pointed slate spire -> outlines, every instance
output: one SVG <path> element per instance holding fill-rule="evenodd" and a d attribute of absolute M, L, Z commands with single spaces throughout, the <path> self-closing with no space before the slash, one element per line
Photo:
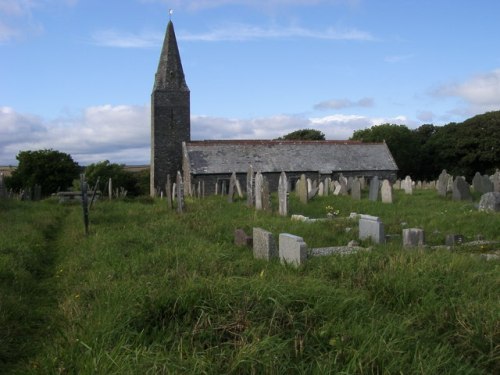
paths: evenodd
<path fill-rule="evenodd" d="M 154 90 L 173 90 L 190 91 L 186 83 L 179 52 L 173 25 L 172 21 L 169 21 L 166 32 L 158 67 L 155 77 Z"/>

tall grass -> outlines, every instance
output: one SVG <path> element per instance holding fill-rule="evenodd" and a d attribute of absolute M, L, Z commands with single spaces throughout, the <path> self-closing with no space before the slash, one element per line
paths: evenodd
<path fill-rule="evenodd" d="M 10 236 L 1 234 L 1 254 L 14 243 L 40 244 L 35 261 L 44 272 L 31 275 L 28 299 L 39 294 L 37 319 L 45 323 L 28 331 L 29 337 L 20 338 L 16 348 L 26 348 L 24 355 L 14 355 L 2 346 L 0 350 L 6 371 L 13 373 L 111 374 L 218 373 L 331 373 L 348 374 L 359 373 L 486 374 L 500 371 L 500 341 L 499 262 L 485 260 L 472 254 L 486 250 L 479 245 L 454 251 L 444 250 L 401 250 L 399 236 L 404 227 L 422 227 L 430 244 L 442 244 L 447 233 L 461 233 L 469 241 L 480 235 L 492 240 L 500 240 L 500 215 L 476 212 L 472 205 L 439 198 L 434 192 L 417 191 L 414 196 L 397 195 L 393 205 L 341 197 L 316 198 L 306 206 L 291 196 L 291 212 L 313 217 L 325 217 L 325 205 L 332 205 L 341 212 L 338 219 L 314 223 L 303 223 L 246 208 L 243 201 L 230 204 L 220 197 L 188 201 L 187 212 L 181 215 L 167 209 L 163 201 L 130 201 L 100 202 L 91 210 L 91 235 L 84 237 L 80 207 L 49 204 L 10 203 L 2 206 L 1 225 L 8 225 Z M 361 244 L 372 247 L 371 251 L 351 255 L 314 258 L 298 269 L 252 258 L 251 249 L 236 247 L 233 243 L 234 230 L 241 227 L 250 233 L 256 225 L 275 233 L 287 232 L 299 235 L 312 247 L 343 245 L 357 237 L 357 221 L 347 219 L 350 211 L 380 216 L 393 240 L 386 245 Z M 21 332 L 25 323 L 15 312 L 29 310 L 30 300 L 9 301 L 10 320 L 0 322 L 2 327 L 16 321 Z M 10 274 L 2 277 L 1 291 L 10 293 L 8 281 L 17 279 Z M 19 246 L 8 254 L 25 254 L 29 245 Z M 17 272 L 29 268 L 23 263 L 16 263 Z M 2 276 L 10 266 L 2 262 L 0 269 Z"/>

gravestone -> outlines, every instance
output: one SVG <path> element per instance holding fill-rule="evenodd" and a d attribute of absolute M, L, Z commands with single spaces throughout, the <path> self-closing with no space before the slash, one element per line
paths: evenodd
<path fill-rule="evenodd" d="M 324 183 L 322 182 L 320 182 L 318 188 L 318 196 L 322 197 L 323 195 L 324 197 Z"/>
<path fill-rule="evenodd" d="M 282 263 L 290 264 L 295 266 L 299 266 L 305 262 L 307 258 L 307 246 L 302 237 L 301 237 L 286 233 L 281 233 L 279 236 L 279 256 Z"/>
<path fill-rule="evenodd" d="M 359 239 L 362 240 L 370 238 L 375 243 L 380 244 L 385 243 L 385 237 L 384 226 L 380 219 L 380 218 L 369 215 L 360 215 L 359 224 Z"/>
<path fill-rule="evenodd" d="M 480 173 L 478 172 L 476 172 L 472 180 L 472 186 L 475 192 L 483 193 L 482 184 L 482 177 Z"/>
<path fill-rule="evenodd" d="M 262 172 L 257 172 L 255 176 L 254 189 L 255 209 L 258 210 L 262 210 L 262 197 L 263 181 L 263 177 L 261 173 Z"/>
<path fill-rule="evenodd" d="M 229 189 L 227 201 L 230 203 L 232 203 L 234 198 L 236 182 L 237 181 L 235 172 L 233 172 L 230 178 Z"/>
<path fill-rule="evenodd" d="M 445 245 L 450 246 L 460 245 L 464 243 L 464 236 L 459 234 L 447 234 L 445 240 Z"/>
<path fill-rule="evenodd" d="M 307 189 L 308 195 L 313 189 L 313 187 L 312 180 L 309 178 L 306 179 L 307 183 Z"/>
<path fill-rule="evenodd" d="M 369 200 L 373 201 L 377 201 L 379 196 L 379 192 L 380 184 L 378 176 L 374 176 L 370 181 L 369 192 Z"/>
<path fill-rule="evenodd" d="M 300 202 L 307 205 L 308 199 L 307 181 L 304 174 L 302 174 L 297 184 L 298 191 Z"/>
<path fill-rule="evenodd" d="M 493 184 L 493 191 L 496 192 L 500 192 L 500 170 L 496 168 L 496 172 L 491 176 L 491 180 Z"/>
<path fill-rule="evenodd" d="M 490 192 L 482 195 L 478 207 L 479 211 L 494 212 L 500 212 L 500 192 Z"/>
<path fill-rule="evenodd" d="M 253 239 L 252 237 L 247 235 L 243 229 L 236 229 L 234 233 L 234 244 L 237 246 L 245 246 L 252 247 L 253 245 Z"/>
<path fill-rule="evenodd" d="M 406 228 L 408 229 L 403 229 L 403 247 L 421 247 L 425 245 L 425 241 L 424 232 L 422 229 L 414 228 Z"/>
<path fill-rule="evenodd" d="M 333 181 L 333 195 L 338 196 L 340 194 L 341 188 L 341 184 L 337 181 Z"/>
<path fill-rule="evenodd" d="M 285 172 L 281 172 L 279 180 L 278 189 L 279 212 L 279 215 L 283 216 L 287 216 L 288 214 L 288 183 L 287 178 Z"/>
<path fill-rule="evenodd" d="M 472 200 L 472 196 L 471 196 L 469 184 L 467 183 L 463 177 L 459 176 L 455 178 L 453 182 L 452 199 L 456 201 L 470 201 Z"/>
<path fill-rule="evenodd" d="M 331 178 L 327 177 L 324 182 L 324 195 L 327 196 L 331 193 L 330 192 Z"/>
<path fill-rule="evenodd" d="M 319 189 L 318 188 L 313 186 L 312 190 L 308 192 L 308 200 L 310 200 L 314 198 L 317 194 Z"/>
<path fill-rule="evenodd" d="M 490 179 L 488 175 L 483 175 L 482 178 L 481 185 L 482 189 L 481 193 L 486 194 L 484 193 L 493 192 L 494 190 L 494 185 L 492 181 Z"/>
<path fill-rule="evenodd" d="M 179 213 L 183 213 L 185 207 L 184 204 L 184 191 L 182 175 L 181 175 L 180 171 L 177 172 L 176 185 L 176 191 L 177 211 Z"/>
<path fill-rule="evenodd" d="M 361 184 L 361 190 L 364 190 L 366 187 L 366 180 L 364 176 L 363 176 L 359 178 L 359 180 Z"/>
<path fill-rule="evenodd" d="M 270 192 L 269 183 L 266 177 L 262 176 L 262 192 L 261 194 L 262 208 L 264 211 L 268 211 L 270 212 L 272 210 L 271 205 L 271 199 Z"/>
<path fill-rule="evenodd" d="M 348 194 L 348 183 L 346 178 L 344 177 L 340 177 L 339 180 L 340 188 L 339 195 L 340 195 L 344 196 Z"/>
<path fill-rule="evenodd" d="M 175 200 L 177 195 L 176 196 L 177 190 L 175 181 L 172 185 L 172 199 Z"/>
<path fill-rule="evenodd" d="M 166 193 L 166 201 L 167 207 L 168 209 L 172 209 L 173 205 L 172 204 L 172 198 L 171 181 L 170 174 L 167 174 L 166 181 L 165 189 Z"/>
<path fill-rule="evenodd" d="M 237 193 L 239 198 L 243 198 L 243 194 L 240 182 L 239 181 L 236 177 L 235 179 L 235 183 L 236 191 Z"/>
<path fill-rule="evenodd" d="M 413 191 L 413 182 L 410 176 L 406 176 L 405 180 L 404 181 L 403 188 L 406 194 L 412 195 Z"/>
<path fill-rule="evenodd" d="M 391 183 L 390 184 L 389 180 L 385 179 L 382 183 L 381 190 L 381 199 L 383 203 L 393 203 L 393 195 Z"/>
<path fill-rule="evenodd" d="M 400 190 L 401 188 L 401 180 L 397 179 L 394 184 L 393 187 L 394 190 Z"/>
<path fill-rule="evenodd" d="M 355 200 L 360 200 L 361 198 L 361 183 L 360 181 L 357 177 L 353 179 L 351 189 L 351 198 Z"/>
<path fill-rule="evenodd" d="M 436 188 L 440 196 L 446 197 L 447 193 L 448 180 L 450 176 L 448 174 L 446 170 L 442 170 L 441 174 L 439 176 L 436 184 Z"/>
<path fill-rule="evenodd" d="M 251 208 L 254 204 L 254 199 L 253 195 L 254 187 L 254 176 L 253 167 L 250 165 L 247 172 L 246 186 L 247 202 L 247 206 Z"/>
<path fill-rule="evenodd" d="M 253 228 L 253 252 L 254 258 L 259 259 L 272 260 L 270 259 L 278 257 L 278 252 L 274 238 L 273 234 L 261 228 Z"/>
<path fill-rule="evenodd" d="M 351 176 L 347 178 L 347 192 L 350 192 L 352 187 L 353 177 Z"/>
<path fill-rule="evenodd" d="M 4 177 L 3 173 L 0 173 L 0 199 L 2 199 L 7 197 L 7 193 L 4 182 Z"/>
<path fill-rule="evenodd" d="M 454 181 L 453 176 L 450 175 L 448 179 L 447 187 L 446 191 L 447 189 L 447 194 L 450 193 L 452 193 L 453 189 L 453 183 Z"/>

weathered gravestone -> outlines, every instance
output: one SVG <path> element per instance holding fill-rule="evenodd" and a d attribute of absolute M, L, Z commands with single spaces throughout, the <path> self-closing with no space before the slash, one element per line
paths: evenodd
<path fill-rule="evenodd" d="M 243 229 L 236 229 L 234 233 L 234 244 L 237 246 L 247 246 L 252 247 L 253 245 L 253 239 L 252 237 L 247 235 Z"/>
<path fill-rule="evenodd" d="M 436 188 L 440 196 L 446 197 L 447 193 L 448 180 L 450 177 L 447 172 L 446 170 L 442 170 L 441 174 L 439 176 L 436 184 Z"/>
<path fill-rule="evenodd" d="M 348 194 L 348 179 L 342 176 L 339 179 L 340 188 L 339 195 L 340 195 L 344 196 Z"/>
<path fill-rule="evenodd" d="M 360 215 L 359 224 L 359 239 L 362 240 L 370 238 L 375 243 L 385 243 L 385 237 L 384 226 L 380 219 L 380 218 L 369 215 Z"/>
<path fill-rule="evenodd" d="M 295 266 L 299 266 L 305 262 L 307 258 L 307 246 L 302 237 L 297 236 L 290 234 L 284 233 L 279 234 L 279 256 L 282 263 L 290 264 Z"/>
<path fill-rule="evenodd" d="M 324 183 L 322 182 L 320 182 L 318 188 L 318 196 L 322 197 L 323 195 L 324 197 Z"/>
<path fill-rule="evenodd" d="M 285 172 L 281 172 L 279 180 L 278 189 L 279 214 L 279 215 L 283 216 L 287 216 L 288 214 L 288 183 L 287 178 Z"/>
<path fill-rule="evenodd" d="M 377 201 L 379 196 L 379 192 L 380 184 L 378 176 L 374 176 L 370 181 L 369 192 L 369 200 L 373 201 Z"/>
<path fill-rule="evenodd" d="M 235 172 L 233 172 L 230 178 L 229 188 L 227 201 L 230 203 L 232 203 L 234 198 L 236 183 L 237 181 Z"/>
<path fill-rule="evenodd" d="M 307 204 L 308 200 L 307 180 L 304 174 L 302 174 L 299 181 L 297 182 L 297 186 L 296 188 L 298 191 L 299 198 L 302 204 Z"/>
<path fill-rule="evenodd" d="M 401 188 L 401 180 L 397 179 L 393 185 L 393 189 L 396 190 L 400 190 Z"/>
<path fill-rule="evenodd" d="M 324 182 L 324 195 L 327 196 L 331 193 L 330 192 L 331 178 L 327 177 Z"/>
<path fill-rule="evenodd" d="M 470 201 L 472 200 L 472 196 L 471 196 L 469 184 L 467 183 L 463 177 L 459 176 L 455 178 L 453 182 L 452 199 L 458 201 Z"/>
<path fill-rule="evenodd" d="M 253 252 L 254 258 L 259 259 L 272 260 L 270 259 L 278 257 L 278 252 L 274 238 L 273 234 L 261 228 L 253 228 Z"/>
<path fill-rule="evenodd" d="M 464 236 L 459 234 L 447 234 L 445 240 L 445 245 L 450 246 L 460 245 L 464 243 Z"/>
<path fill-rule="evenodd" d="M 3 173 L 0 173 L 0 199 L 2 199 L 7 197 L 7 193 L 4 182 L 4 177 Z"/>
<path fill-rule="evenodd" d="M 491 180 L 493 184 L 493 191 L 496 192 L 500 192 L 500 170 L 496 168 L 496 172 L 491 176 Z"/>
<path fill-rule="evenodd" d="M 490 192 L 482 195 L 479 204 L 479 208 L 478 206 L 479 211 L 494 212 L 500 212 L 500 192 Z"/>
<path fill-rule="evenodd" d="M 340 194 L 341 188 L 341 184 L 337 181 L 333 181 L 333 195 L 338 196 Z"/>
<path fill-rule="evenodd" d="M 406 194 L 412 195 L 413 191 L 413 182 L 410 176 L 406 176 L 405 181 L 404 179 L 404 184 L 402 184 L 404 190 Z"/>
<path fill-rule="evenodd" d="M 176 183 L 176 191 L 177 211 L 179 213 L 183 213 L 185 207 L 184 204 L 184 189 L 182 176 L 180 172 L 180 171 L 177 172 Z"/>
<path fill-rule="evenodd" d="M 351 198 L 355 200 L 360 200 L 361 198 L 361 183 L 360 181 L 357 177 L 353 179 L 351 189 Z"/>
<path fill-rule="evenodd" d="M 250 164 L 248 171 L 247 172 L 246 184 L 247 204 L 248 207 L 252 207 L 254 204 L 254 198 L 253 194 L 254 188 L 254 175 L 253 168 Z"/>
<path fill-rule="evenodd" d="M 263 176 L 261 197 L 262 203 L 262 209 L 265 211 L 271 211 L 272 209 L 271 204 L 271 200 L 269 183 L 266 177 Z"/>
<path fill-rule="evenodd" d="M 391 183 L 386 179 L 382 181 L 381 192 L 381 199 L 383 203 L 393 203 L 393 193 Z"/>
<path fill-rule="evenodd" d="M 262 198 L 263 180 L 263 176 L 261 172 L 257 172 L 255 176 L 254 194 L 255 200 L 255 209 L 258 210 L 262 210 Z"/>
<path fill-rule="evenodd" d="M 408 229 L 403 229 L 403 247 L 421 247 L 425 245 L 425 241 L 424 232 L 422 229 L 414 228 L 406 228 Z"/>

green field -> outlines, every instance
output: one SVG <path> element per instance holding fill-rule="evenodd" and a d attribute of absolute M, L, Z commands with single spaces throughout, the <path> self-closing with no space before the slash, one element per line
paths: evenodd
<path fill-rule="evenodd" d="M 291 213 L 324 218 L 326 205 L 340 210 L 339 218 L 315 223 L 296 222 L 273 213 L 257 212 L 246 207 L 243 201 L 228 204 L 223 197 L 187 201 L 187 211 L 181 215 L 167 209 L 165 201 L 143 198 L 127 201 L 99 202 L 90 210 L 90 235 L 85 238 L 80 205 L 63 205 L 51 200 L 39 202 L 0 201 L 0 374 L 222 374 L 226 373 L 245 374 L 500 374 L 500 261 L 486 260 L 478 254 L 498 252 L 500 245 L 481 243 L 449 249 L 402 250 L 400 236 L 403 228 L 424 228 L 428 245 L 443 245 L 446 234 L 457 233 L 472 241 L 479 235 L 488 240 L 500 241 L 500 214 L 478 212 L 471 204 L 438 197 L 435 191 L 416 190 L 411 197 L 396 191 L 396 202 L 391 205 L 366 200 L 354 201 L 347 197 L 318 197 L 305 206 L 291 195 Z M 250 235 L 253 227 L 261 227 L 276 234 L 286 232 L 302 236 L 309 247 L 339 246 L 357 238 L 357 221 L 347 219 L 351 211 L 379 216 L 392 240 L 385 245 L 360 244 L 373 250 L 347 256 L 315 257 L 299 268 L 253 259 L 252 250 L 233 245 L 233 230 L 241 227 Z"/>

